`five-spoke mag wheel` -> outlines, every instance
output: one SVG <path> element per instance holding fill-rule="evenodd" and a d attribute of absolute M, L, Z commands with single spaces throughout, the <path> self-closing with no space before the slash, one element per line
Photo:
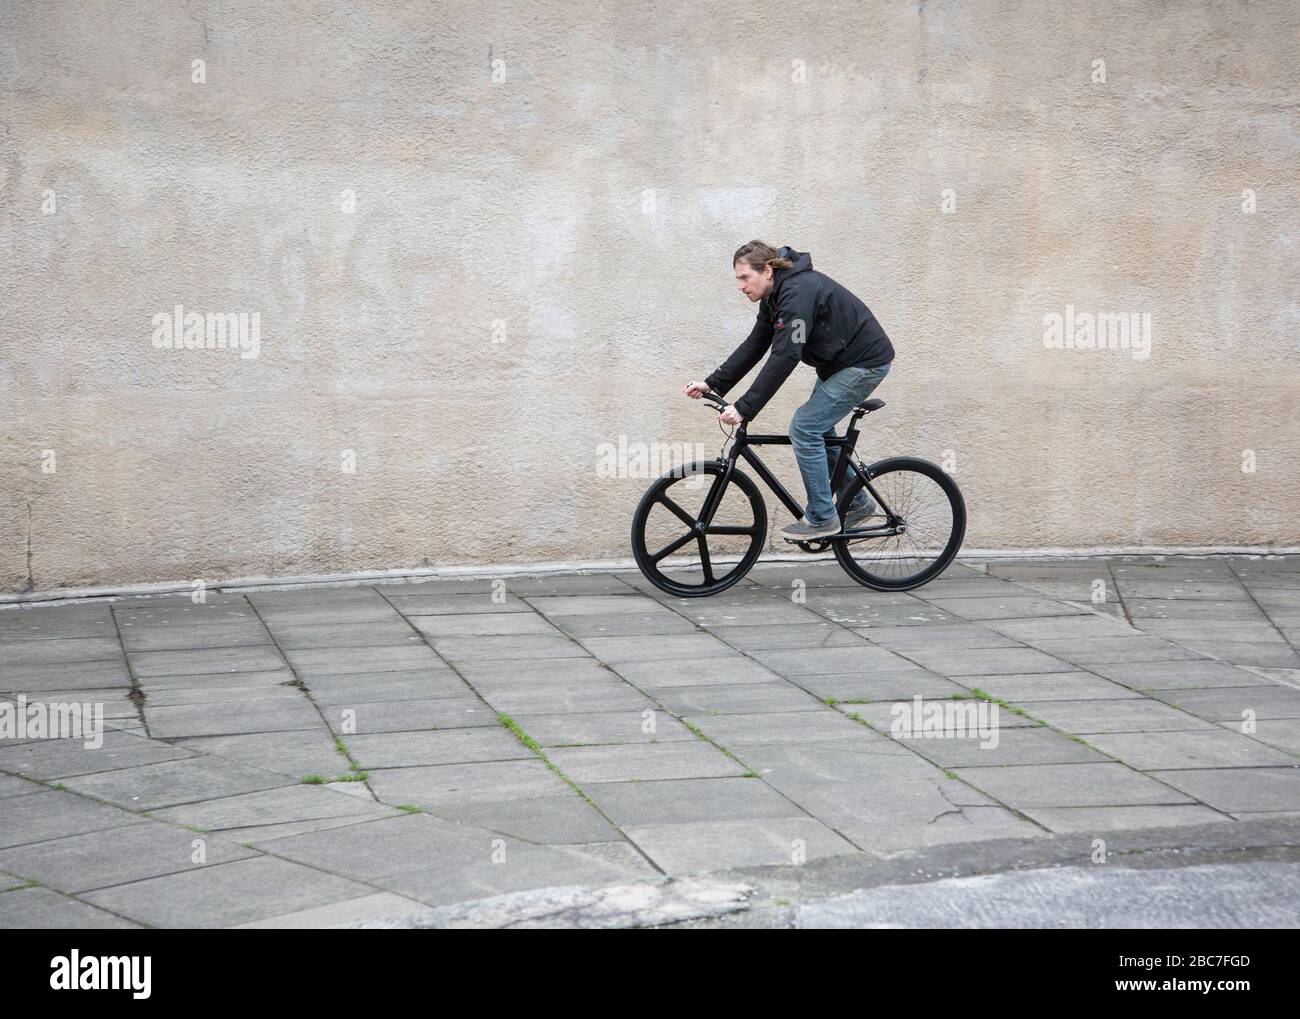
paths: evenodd
<path fill-rule="evenodd" d="M 631 538 L 635 559 L 643 574 L 659 589 L 677 596 L 689 597 L 713 595 L 737 583 L 759 558 L 767 539 L 767 510 L 758 488 L 750 478 L 734 468 L 725 489 L 720 489 L 726 462 L 702 461 L 676 468 L 655 481 L 642 498 L 632 519 Z"/>

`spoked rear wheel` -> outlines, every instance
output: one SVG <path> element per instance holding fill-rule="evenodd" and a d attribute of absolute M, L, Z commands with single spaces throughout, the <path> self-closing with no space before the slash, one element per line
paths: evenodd
<path fill-rule="evenodd" d="M 655 481 L 642 498 L 632 519 L 631 540 L 635 559 L 643 575 L 662 591 L 681 597 L 707 596 L 725 590 L 740 580 L 759 558 L 767 539 L 767 510 L 757 487 L 751 479 L 734 468 L 725 488 L 720 488 L 726 462 L 702 461 L 676 468 Z M 701 519 L 710 504 L 714 510 L 707 525 Z"/>
<path fill-rule="evenodd" d="M 964 538 L 966 514 L 963 498 L 954 480 L 938 466 L 920 458 L 902 457 L 880 461 L 867 469 L 871 477 L 868 495 L 873 497 L 881 516 L 869 518 L 858 530 L 864 535 L 831 541 L 835 556 L 845 571 L 859 583 L 876 590 L 905 590 L 918 587 L 942 573 L 956 555 Z M 863 487 L 862 479 L 856 476 L 841 500 L 840 515 Z"/>

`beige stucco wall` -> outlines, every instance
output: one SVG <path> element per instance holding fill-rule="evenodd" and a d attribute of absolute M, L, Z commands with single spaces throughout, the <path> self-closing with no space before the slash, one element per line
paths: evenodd
<path fill-rule="evenodd" d="M 0 330 L 0 591 L 457 565 L 627 558 L 629 516 L 648 479 L 599 477 L 600 443 L 720 443 L 717 424 L 680 389 L 714 368 L 749 330 L 754 308 L 734 289 L 729 254 L 753 236 L 798 247 L 872 306 L 899 352 L 865 441 L 867 456 L 909 452 L 951 463 L 970 505 L 969 549 L 1300 546 L 1297 351 L 1297 9 L 1295 3 L 1030 3 L 638 4 L 531 1 L 516 3 L 7 3 L 0 7 Z M 259 354 L 156 348 L 152 318 L 178 305 L 198 313 L 258 312 Z M 1151 314 L 1151 352 L 1046 348 L 1044 315 L 1077 311 Z M 815 378 L 802 366 L 754 425 L 782 431 Z M 192 60 L 205 61 L 206 82 L 192 82 Z"/>

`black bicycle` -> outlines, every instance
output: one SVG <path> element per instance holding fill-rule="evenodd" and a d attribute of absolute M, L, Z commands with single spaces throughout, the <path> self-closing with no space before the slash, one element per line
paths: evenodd
<path fill-rule="evenodd" d="M 737 468 L 737 460 L 745 460 L 798 521 L 804 511 L 751 447 L 762 445 L 791 445 L 789 435 L 748 435 L 746 420 L 728 437 L 734 441 L 728 454 L 725 446 L 718 459 L 680 465 L 651 483 L 632 517 L 631 538 L 635 561 L 645 577 L 659 589 L 676 596 L 696 597 L 716 594 L 739 582 L 758 560 L 768 541 L 767 508 L 755 482 Z M 857 582 L 874 590 L 899 591 L 916 588 L 940 574 L 957 554 L 965 534 L 966 514 L 963 498 L 953 478 L 937 465 L 916 457 L 891 457 L 865 467 L 855 454 L 859 418 L 886 405 L 879 399 L 868 399 L 856 407 L 844 436 L 827 437 L 826 446 L 840 448 L 831 479 L 831 492 L 839 491 L 849 470 L 854 474 L 836 507 L 842 523 L 848 506 L 864 486 L 878 508 L 866 525 L 823 538 L 791 543 L 815 555 L 831 548 L 843 569 Z M 712 392 L 702 396 L 718 412 L 728 404 Z"/>

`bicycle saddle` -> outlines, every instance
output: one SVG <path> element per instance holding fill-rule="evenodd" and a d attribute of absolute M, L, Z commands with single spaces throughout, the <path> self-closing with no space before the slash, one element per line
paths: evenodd
<path fill-rule="evenodd" d="M 856 407 L 855 410 L 860 413 L 869 413 L 879 409 L 885 405 L 885 401 L 873 398 L 865 401 Z"/>

